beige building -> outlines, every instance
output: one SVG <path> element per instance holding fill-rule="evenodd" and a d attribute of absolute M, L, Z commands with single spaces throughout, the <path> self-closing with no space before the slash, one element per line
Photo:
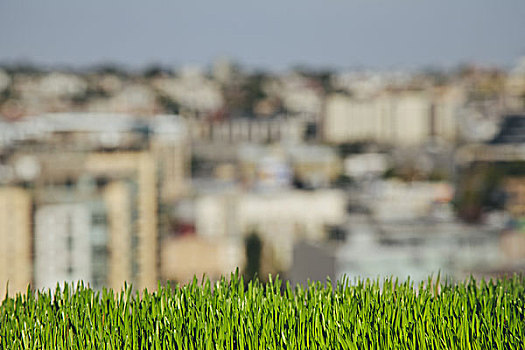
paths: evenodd
<path fill-rule="evenodd" d="M 337 94 L 330 95 L 327 99 L 323 124 L 323 134 L 326 141 L 333 143 L 356 142 L 366 141 L 401 146 L 412 146 L 421 144 L 433 137 L 437 137 L 449 141 L 454 141 L 456 137 L 456 124 L 455 115 L 456 109 L 461 101 L 461 95 L 451 89 L 444 89 L 435 93 L 423 91 L 384 92 L 376 95 L 360 98 Z"/>
<path fill-rule="evenodd" d="M 153 134 L 149 147 L 156 163 L 157 173 L 160 189 L 160 198 L 162 202 L 172 202 L 188 192 L 189 185 L 191 152 L 189 144 L 189 135 L 185 123 L 183 123 L 180 117 L 169 115 L 159 115 L 152 118 Z"/>
<path fill-rule="evenodd" d="M 125 280 L 136 288 L 156 289 L 159 276 L 159 232 L 163 227 L 159 224 L 174 202 L 187 191 L 189 184 L 189 140 L 184 123 L 180 117 L 172 115 L 155 116 L 147 120 L 128 115 L 86 114 L 45 114 L 10 124 L 0 132 L 0 146 L 15 146 L 15 153 L 9 153 L 2 166 L 5 176 L 0 180 L 7 184 L 27 184 L 30 190 L 25 191 L 3 187 L 0 194 L 0 219 L 11 226 L 3 225 L 0 229 L 0 243 L 0 260 L 10 256 L 24 241 L 20 239 L 13 240 L 10 233 L 27 232 L 30 267 L 35 264 L 35 270 L 29 269 L 29 277 L 23 272 L 15 274 L 21 280 L 34 280 L 37 288 L 54 287 L 56 282 L 83 280 L 97 288 L 104 286 L 120 289 Z M 3 263 L 0 267 L 0 282 L 20 269 Z M 21 203 L 19 198 L 27 198 L 27 222 L 21 220 L 26 211 L 10 209 L 10 203 Z M 2 254 L 3 249 L 8 249 L 8 254 Z M 35 211 L 34 218 L 31 211 L 34 205 Z"/>
<path fill-rule="evenodd" d="M 389 136 L 386 132 L 387 125 L 382 125 L 382 122 L 386 123 L 389 112 L 389 107 L 387 102 L 384 98 L 379 98 L 358 100 L 342 94 L 334 94 L 327 97 L 325 108 L 325 112 L 322 129 L 324 138 L 327 142 L 338 143 L 364 141 L 374 141 L 377 139 L 391 141 L 384 138 Z"/>
<path fill-rule="evenodd" d="M 0 297 L 2 300 L 6 293 L 6 288 L 9 288 L 9 295 L 26 291 L 28 284 L 32 282 L 32 241 L 31 237 L 32 231 L 32 207 L 30 194 L 24 189 L 13 187 L 0 187 L 0 194 Z"/>
<path fill-rule="evenodd" d="M 200 280 L 204 275 L 212 280 L 217 280 L 224 276 L 228 276 L 238 268 L 241 272 L 245 263 L 245 259 L 244 244 L 242 240 L 235 240 L 219 238 L 214 238 L 194 237 L 169 238 L 163 241 L 163 248 L 161 254 L 161 274 L 164 279 L 184 283 L 191 281 L 195 275 Z"/>
<path fill-rule="evenodd" d="M 108 251 L 110 252 L 107 263 L 107 278 L 106 282 L 109 287 L 119 290 L 125 281 L 133 282 L 133 271 L 132 266 L 133 256 L 132 235 L 134 227 L 133 217 L 132 219 L 133 198 L 131 190 L 132 185 L 122 180 L 116 180 L 108 184 L 104 190 L 104 200 L 107 207 L 107 229 L 108 233 L 107 243 Z"/>
<path fill-rule="evenodd" d="M 129 152 L 127 153 L 95 153 L 88 155 L 85 165 L 86 171 L 92 174 L 109 178 L 115 178 L 116 183 L 111 182 L 106 190 L 105 196 L 108 207 L 108 219 L 110 242 L 110 250 L 114 260 L 121 255 L 125 262 L 129 250 L 134 257 L 130 264 L 136 264 L 136 271 L 132 271 L 134 286 L 140 289 L 144 288 L 155 289 L 157 285 L 158 271 L 157 253 L 158 249 L 157 204 L 156 169 L 154 160 L 148 152 Z M 110 283 L 112 288 L 120 288 L 124 281 L 129 281 L 129 266 L 124 266 L 120 260 L 113 262 L 117 265 L 110 267 Z M 121 181 L 130 177 L 136 180 L 136 189 L 129 190 Z M 124 213 L 130 213 L 130 205 L 136 208 L 136 220 Z M 132 244 L 128 245 L 122 245 L 123 242 Z"/>
<path fill-rule="evenodd" d="M 452 86 L 448 87 L 435 88 L 432 95 L 431 124 L 431 134 L 438 137 L 443 140 L 453 143 L 457 141 L 459 137 L 458 111 L 462 108 L 466 100 L 466 95 L 464 89 L 459 86 Z"/>
<path fill-rule="evenodd" d="M 342 173 L 342 162 L 333 148 L 322 145 L 298 145 L 288 148 L 289 157 L 293 171 L 295 180 L 299 181 L 307 187 L 315 188 L 328 186 L 336 180 Z"/>
<path fill-rule="evenodd" d="M 210 123 L 209 121 L 195 119 L 187 121 L 189 132 L 193 141 L 208 141 L 220 143 L 229 143 L 233 144 L 246 143 L 288 142 L 295 143 L 302 141 L 305 131 L 305 123 L 300 120 L 289 118 L 253 119 L 240 118 Z"/>

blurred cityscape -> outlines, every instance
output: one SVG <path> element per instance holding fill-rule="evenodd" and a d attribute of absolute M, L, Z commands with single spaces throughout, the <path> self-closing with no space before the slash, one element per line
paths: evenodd
<path fill-rule="evenodd" d="M 525 58 L 510 70 L 471 65 L 445 71 L 333 71 L 298 68 L 282 73 L 247 70 L 224 58 L 205 69 L 190 65 L 176 70 L 156 65 L 137 73 L 109 65 L 77 71 L 41 69 L 22 65 L 5 65 L 0 71 L 0 296 L 26 290 L 28 282 L 35 288 L 54 287 L 58 281 L 83 281 L 95 288 L 106 286 L 120 289 L 125 280 L 138 288 L 156 289 L 157 281 L 185 282 L 204 274 L 213 280 L 238 268 L 247 276 L 277 274 L 295 283 L 327 279 L 387 276 L 420 280 L 438 272 L 455 280 L 467 276 L 496 276 L 525 270 Z"/>

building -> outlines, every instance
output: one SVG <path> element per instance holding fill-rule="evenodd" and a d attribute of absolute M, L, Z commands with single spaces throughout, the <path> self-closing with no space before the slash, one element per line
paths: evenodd
<path fill-rule="evenodd" d="M 287 147 L 287 149 L 296 184 L 298 183 L 307 188 L 328 188 L 342 173 L 342 163 L 336 151 L 331 147 L 323 145 L 307 145 L 301 144 Z"/>
<path fill-rule="evenodd" d="M 445 216 L 452 217 L 452 212 L 450 203 L 454 195 L 454 191 L 452 185 L 446 182 L 406 182 L 395 180 L 376 181 L 372 186 L 372 195 L 368 202 L 375 220 L 386 221 L 392 221 L 415 220 L 426 217 L 434 216 L 441 208 L 441 215 L 444 208 L 449 213 Z"/>
<path fill-rule="evenodd" d="M 525 115 L 517 114 L 503 116 L 498 130 L 492 139 L 483 143 L 474 143 L 468 144 L 460 148 L 456 154 L 456 162 L 461 166 L 467 166 L 474 162 L 506 162 L 523 161 L 525 154 L 523 147 L 522 147 L 525 142 Z"/>
<path fill-rule="evenodd" d="M 342 172 L 342 164 L 335 150 L 328 146 L 315 144 L 288 144 L 254 145 L 250 144 L 239 147 L 238 152 L 238 160 L 241 180 L 247 187 L 259 190 L 270 190 L 278 188 L 289 188 L 294 182 L 297 187 L 310 188 L 325 188 L 335 181 Z"/>
<path fill-rule="evenodd" d="M 206 78 L 204 74 L 199 68 L 191 67 L 185 67 L 181 73 L 180 77 L 161 77 L 157 78 L 153 81 L 153 85 L 160 93 L 178 104 L 185 115 L 200 116 L 206 116 L 222 108 L 224 103 L 220 85 L 215 81 Z"/>
<path fill-rule="evenodd" d="M 416 283 L 425 282 L 429 276 L 435 276 L 440 272 L 442 280 L 463 280 L 473 274 L 477 276 L 494 276 L 493 271 L 499 271 L 511 267 L 504 256 L 513 254 L 523 259 L 523 247 L 509 247 L 510 244 L 522 241 L 524 237 L 508 236 L 502 242 L 496 230 L 482 226 L 473 226 L 453 221 L 419 221 L 391 222 L 378 225 L 365 214 L 352 214 L 344 227 L 348 234 L 344 241 L 318 242 L 314 244 L 301 242 L 294 245 L 293 265 L 288 276 L 292 282 L 306 283 L 307 277 L 324 282 L 328 276 L 333 282 L 346 276 L 348 283 L 354 283 L 357 279 L 398 278 L 403 281 L 408 278 Z"/>
<path fill-rule="evenodd" d="M 0 134 L 2 162 L 0 166 L 0 188 L 6 196 L 0 215 L 8 215 L 11 221 L 26 212 L 22 209 L 12 216 L 7 203 L 21 203 L 18 198 L 27 198 L 28 223 L 21 220 L 12 221 L 18 228 L 11 228 L 11 232 L 26 232 L 29 240 L 31 266 L 35 264 L 34 272 L 29 268 L 29 281 L 33 280 L 37 288 L 52 288 L 60 281 L 73 281 L 81 279 L 97 289 L 106 285 L 119 290 L 125 281 L 137 288 L 156 289 L 159 273 L 159 247 L 160 231 L 167 230 L 166 217 L 169 209 L 188 189 L 189 147 L 186 129 L 179 116 L 156 116 L 148 120 L 126 115 L 86 114 L 48 114 L 8 124 L 8 131 Z M 16 273 L 23 281 L 25 274 L 15 272 L 21 269 L 4 264 L 1 278 L 9 278 Z M 27 190 L 13 191 L 14 186 L 23 187 Z"/>
<path fill-rule="evenodd" d="M 187 193 L 189 188 L 190 168 L 190 144 L 189 133 L 186 125 L 181 118 L 171 115 L 159 115 L 152 118 L 151 123 L 152 135 L 149 148 L 155 160 L 157 168 L 157 173 L 160 189 L 161 202 L 172 202 L 176 200 Z"/>
<path fill-rule="evenodd" d="M 302 191 L 298 190 L 280 190 L 275 192 L 257 193 L 240 193 L 236 192 L 222 193 L 217 193 L 199 196 L 195 203 L 195 225 L 197 235 L 214 239 L 236 237 L 241 239 L 255 232 L 261 239 L 265 248 L 269 250 L 268 256 L 272 256 L 272 264 L 275 271 L 286 271 L 291 267 L 293 247 L 294 243 L 299 240 L 316 241 L 326 240 L 328 227 L 342 224 L 345 219 L 345 198 L 343 193 L 337 190 Z"/>
<path fill-rule="evenodd" d="M 155 289 L 157 285 L 158 273 L 158 238 L 156 166 L 153 158 L 148 152 L 132 152 L 115 154 L 99 153 L 89 154 L 85 164 L 86 171 L 108 182 L 109 187 L 106 192 L 106 196 L 109 206 L 108 211 L 109 235 L 114 238 L 115 245 L 110 245 L 111 249 L 120 251 L 115 256 L 122 256 L 124 262 L 129 250 L 132 255 L 131 263 L 132 280 L 137 288 Z M 115 273 L 112 277 L 111 284 L 115 285 L 122 284 L 130 276 L 126 274 L 119 275 Z M 131 213 L 128 222 L 122 217 L 123 213 Z M 122 241 L 130 245 L 121 245 Z M 122 264 L 122 262 L 114 261 L 115 263 Z M 123 271 L 129 271 L 128 267 Z M 114 180 L 117 184 L 113 185 Z"/>
<path fill-rule="evenodd" d="M 344 161 L 344 174 L 356 179 L 375 178 L 381 177 L 387 170 L 389 165 L 390 159 L 386 154 L 376 153 L 366 153 L 362 154 L 358 154 L 347 156 Z"/>
<path fill-rule="evenodd" d="M 35 285 L 36 289 L 49 288 L 56 288 L 57 281 L 64 282 L 75 282 L 81 280 L 88 284 L 94 284 L 94 287 L 101 287 L 95 283 L 95 276 L 93 276 L 93 263 L 95 259 L 92 253 L 91 245 L 92 219 L 93 214 L 85 203 L 66 203 L 62 204 L 52 204 L 42 205 L 35 211 Z"/>
<path fill-rule="evenodd" d="M 213 281 L 217 281 L 223 276 L 228 276 L 238 268 L 242 270 L 245 263 L 245 255 L 244 242 L 240 240 L 210 238 L 194 236 L 190 237 L 168 238 L 163 241 L 163 248 L 161 254 L 162 265 L 161 274 L 163 279 L 183 283 L 190 282 L 195 275 L 199 279 L 204 276 Z"/>
<path fill-rule="evenodd" d="M 301 141 L 305 137 L 306 126 L 306 122 L 293 118 L 287 118 L 282 116 L 273 118 L 258 118 L 254 119 L 244 118 L 236 118 L 224 121 L 212 122 L 194 119 L 188 121 L 188 127 L 192 140 L 197 141 L 207 141 L 217 143 L 228 143 L 232 144 L 249 143 L 262 143 L 283 142 L 296 143 Z"/>
<path fill-rule="evenodd" d="M 333 94 L 327 97 L 322 128 L 325 141 L 332 143 L 370 142 L 398 146 L 416 146 L 436 138 L 455 143 L 457 131 L 456 110 L 462 102 L 461 95 L 451 90 L 444 90 L 433 93 L 425 91 L 407 91 L 387 91 L 364 97 L 355 97 L 342 94 Z"/>
<path fill-rule="evenodd" d="M 0 294 L 2 299 L 8 290 L 11 296 L 17 293 L 26 292 L 28 284 L 32 282 L 33 270 L 32 237 L 32 209 L 31 196 L 25 189 L 14 187 L 0 187 Z"/>
<path fill-rule="evenodd" d="M 290 282 L 294 286 L 300 283 L 305 289 L 308 285 L 308 281 L 314 282 L 319 281 L 323 283 L 329 278 L 335 287 L 337 270 L 336 257 L 334 250 L 329 247 L 309 242 L 300 241 L 295 244 L 293 250 L 293 261 L 290 269 L 286 275 Z"/>

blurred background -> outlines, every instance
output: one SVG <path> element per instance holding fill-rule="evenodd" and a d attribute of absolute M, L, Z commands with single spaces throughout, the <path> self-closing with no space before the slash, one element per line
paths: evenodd
<path fill-rule="evenodd" d="M 310 280 L 387 276 L 420 280 L 439 272 L 451 279 L 499 276 L 525 270 L 525 1 L 492 2 L 487 0 L 433 1 L 322 1 L 303 0 L 250 2 L 242 1 L 150 2 L 128 1 L 1 1 L 0 6 L 0 296 L 26 290 L 28 283 L 37 288 L 54 287 L 57 282 L 82 280 L 98 289 L 106 286 L 120 289 L 125 280 L 138 288 L 156 289 L 158 280 L 184 283 L 203 274 L 214 280 L 238 268 L 247 278 L 277 274 L 295 284 Z"/>

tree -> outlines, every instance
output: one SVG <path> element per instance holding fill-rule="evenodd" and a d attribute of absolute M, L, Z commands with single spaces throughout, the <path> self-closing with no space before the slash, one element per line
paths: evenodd
<path fill-rule="evenodd" d="M 261 264 L 262 242 L 259 236 L 256 231 L 252 231 L 245 239 L 246 264 L 244 272 L 246 282 L 255 278 L 260 275 Z"/>

